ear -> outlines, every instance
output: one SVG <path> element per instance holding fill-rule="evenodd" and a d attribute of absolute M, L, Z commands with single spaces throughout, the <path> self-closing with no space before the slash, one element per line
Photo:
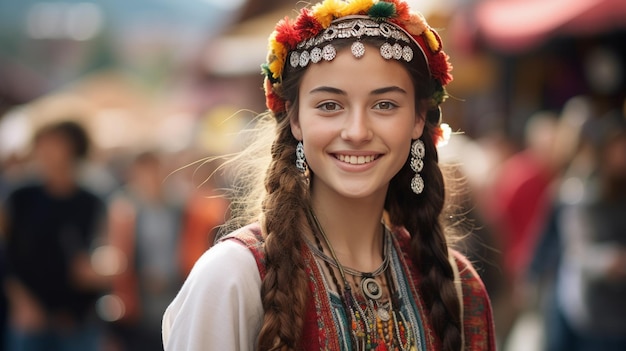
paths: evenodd
<path fill-rule="evenodd" d="M 302 133 L 297 115 L 296 113 L 292 113 L 290 112 L 290 108 L 292 108 L 291 103 L 287 102 L 286 105 L 287 115 L 289 116 L 290 120 L 290 125 L 292 134 L 296 140 L 301 141 L 302 141 Z"/>
<path fill-rule="evenodd" d="M 426 118 L 425 112 L 423 109 L 419 109 L 421 110 L 416 111 L 415 122 L 412 132 L 411 136 L 414 141 L 422 136 Z"/>

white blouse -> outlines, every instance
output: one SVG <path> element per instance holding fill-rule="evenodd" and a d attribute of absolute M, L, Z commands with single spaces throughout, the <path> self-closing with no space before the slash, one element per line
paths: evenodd
<path fill-rule="evenodd" d="M 233 239 L 218 243 L 202 255 L 196 263 L 178 294 L 166 310 L 162 322 L 163 342 L 166 351 L 249 350 L 254 350 L 257 338 L 263 319 L 263 310 L 260 295 L 261 281 L 256 262 L 250 250 Z"/>

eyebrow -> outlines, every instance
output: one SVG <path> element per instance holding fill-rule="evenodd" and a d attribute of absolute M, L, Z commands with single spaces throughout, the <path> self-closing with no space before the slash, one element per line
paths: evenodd
<path fill-rule="evenodd" d="M 388 86 L 390 87 L 385 87 L 373 90 L 370 94 L 371 95 L 379 95 L 391 92 L 398 92 L 403 94 L 407 94 L 406 90 L 403 89 L 397 86 Z"/>
<path fill-rule="evenodd" d="M 322 92 L 329 93 L 339 95 L 348 95 L 345 91 L 337 88 L 326 86 L 321 86 L 311 90 L 309 93 L 311 94 L 316 93 L 324 93 Z M 376 89 L 371 92 L 370 95 L 380 95 L 391 92 L 398 92 L 404 94 L 408 93 L 405 90 L 397 86 L 390 86 Z"/>
<path fill-rule="evenodd" d="M 344 91 L 340 89 L 332 87 L 326 86 L 321 86 L 311 90 L 309 93 L 311 94 L 316 93 L 329 93 L 339 95 L 346 95 L 348 94 Z"/>

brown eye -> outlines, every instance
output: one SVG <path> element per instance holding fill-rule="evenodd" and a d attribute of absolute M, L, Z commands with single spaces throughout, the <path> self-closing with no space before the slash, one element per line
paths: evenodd
<path fill-rule="evenodd" d="M 393 103 L 388 101 L 381 101 L 374 106 L 375 109 L 384 110 L 390 110 L 398 106 Z"/>
<path fill-rule="evenodd" d="M 330 112 L 337 111 L 341 109 L 341 108 L 338 103 L 332 102 L 325 102 L 321 104 L 317 106 L 317 108 L 323 111 Z"/>

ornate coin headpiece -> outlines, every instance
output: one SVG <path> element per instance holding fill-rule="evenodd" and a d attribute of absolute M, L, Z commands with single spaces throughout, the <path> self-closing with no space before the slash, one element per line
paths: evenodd
<path fill-rule="evenodd" d="M 336 50 L 331 42 L 337 39 L 358 39 L 351 46 L 351 51 L 354 57 L 359 58 L 363 56 L 365 52 L 365 45 L 359 41 L 363 37 L 378 37 L 397 42 L 393 45 L 386 41 L 380 49 L 380 55 L 386 59 L 394 59 L 398 60 L 403 59 L 409 63 L 413 58 L 413 51 L 409 44 L 411 43 L 410 35 L 399 28 L 386 22 L 378 22 L 366 16 L 349 16 L 334 22 L 318 36 L 300 42 L 295 49 L 290 52 L 289 57 L 290 65 L 294 68 L 307 66 L 310 63 L 316 63 L 322 60 L 331 61 L 336 55 Z M 328 55 L 322 55 L 324 51 Z"/>
<path fill-rule="evenodd" d="M 434 106 L 438 106 L 447 96 L 444 88 L 452 79 L 448 57 L 443 51 L 440 37 L 427 23 L 420 13 L 410 11 L 407 3 L 402 0 L 325 0 L 315 5 L 302 9 L 295 20 L 286 18 L 278 22 L 274 31 L 269 38 L 269 51 L 267 61 L 262 67 L 266 78 L 264 84 L 267 107 L 275 114 L 285 112 L 285 102 L 278 93 L 281 88 L 284 69 L 288 67 L 294 68 L 305 67 L 312 63 L 333 60 L 337 54 L 333 41 L 341 39 L 355 39 L 350 48 L 353 56 L 360 59 L 365 53 L 367 47 L 359 40 L 366 37 L 378 37 L 384 41 L 380 48 L 379 54 L 386 59 L 402 60 L 410 64 L 419 56 L 426 62 L 431 78 L 435 81 L 436 90 L 431 98 Z"/>

